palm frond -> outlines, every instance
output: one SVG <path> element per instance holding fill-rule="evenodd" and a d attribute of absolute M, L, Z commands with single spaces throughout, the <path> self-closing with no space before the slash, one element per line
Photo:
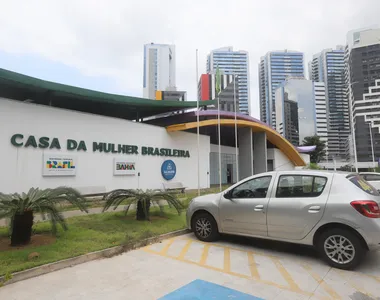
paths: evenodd
<path fill-rule="evenodd" d="M 125 209 L 125 214 L 129 211 L 130 205 L 135 204 L 141 203 L 142 207 L 147 217 L 149 215 L 149 205 L 150 203 L 159 205 L 161 212 L 163 208 L 159 200 L 164 200 L 170 205 L 174 207 L 177 211 L 180 214 L 184 207 L 174 194 L 160 190 L 148 190 L 144 191 L 140 189 L 136 190 L 126 189 L 119 189 L 110 192 L 104 195 L 103 199 L 105 202 L 103 209 L 103 212 L 107 210 L 112 206 L 116 209 L 123 201 L 127 200 L 127 205 Z"/>
<path fill-rule="evenodd" d="M 114 210 L 115 209 L 119 206 L 121 202 L 128 199 L 129 199 L 132 203 L 134 198 L 138 195 L 138 192 L 130 189 L 119 189 L 111 191 L 103 196 L 103 201 L 105 201 L 104 207 L 103 208 L 103 212 L 107 210 L 112 206 L 114 206 Z"/>
<path fill-rule="evenodd" d="M 72 188 L 68 187 L 60 187 L 52 189 L 44 189 L 32 188 L 26 193 L 22 193 L 6 194 L 0 193 L 0 218 L 11 218 L 11 228 L 12 230 L 14 216 L 17 214 L 24 214 L 25 211 L 32 211 L 35 213 L 39 213 L 45 218 L 47 214 L 52 224 L 53 232 L 56 232 L 57 224 L 60 224 L 66 231 L 67 227 L 64 218 L 57 208 L 57 205 L 64 202 L 68 202 L 78 207 L 82 211 L 88 212 L 85 199 L 79 192 Z"/>

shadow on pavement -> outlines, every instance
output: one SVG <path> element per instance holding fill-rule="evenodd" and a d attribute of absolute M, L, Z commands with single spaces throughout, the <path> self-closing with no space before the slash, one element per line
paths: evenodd
<path fill-rule="evenodd" d="M 222 241 L 228 242 L 236 245 L 237 246 L 251 246 L 263 250 L 269 250 L 279 255 L 284 254 L 284 253 L 298 256 L 302 256 L 306 258 L 319 258 L 318 252 L 312 247 L 308 246 L 289 243 L 262 239 L 245 237 L 224 235 L 222 237 Z"/>

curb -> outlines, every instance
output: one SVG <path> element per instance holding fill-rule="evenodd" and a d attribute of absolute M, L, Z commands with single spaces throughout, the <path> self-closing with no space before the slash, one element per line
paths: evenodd
<path fill-rule="evenodd" d="M 6 285 L 38 276 L 80 264 L 98 259 L 106 258 L 110 258 L 117 255 L 158 242 L 162 241 L 162 240 L 178 236 L 183 235 L 191 231 L 187 229 L 180 230 L 171 232 L 154 237 L 148 238 L 144 240 L 129 244 L 118 246 L 97 251 L 78 256 L 72 258 L 66 259 L 32 268 L 24 271 L 17 272 L 12 274 L 12 278 L 4 282 L 4 276 L 0 276 L 0 284 Z"/>

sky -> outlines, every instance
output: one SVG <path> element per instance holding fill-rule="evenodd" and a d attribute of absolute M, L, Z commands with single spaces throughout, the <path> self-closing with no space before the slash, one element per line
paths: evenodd
<path fill-rule="evenodd" d="M 269 51 L 287 49 L 305 52 L 305 70 L 307 75 L 307 63 L 313 55 L 324 49 L 345 44 L 347 31 L 355 29 L 379 24 L 380 0 L 289 0 L 285 1 L 273 0 L 191 0 L 147 0 L 143 1 L 121 0 L 11 0 L 0 0 L 0 67 L 43 79 L 107 92 L 142 97 L 143 61 L 143 45 L 150 42 L 176 44 L 177 89 L 187 91 L 187 100 L 196 100 L 196 48 L 199 52 L 199 73 L 205 72 L 207 54 L 214 49 L 227 46 L 233 46 L 235 50 L 245 50 L 249 52 L 250 66 L 251 104 L 251 115 L 259 118 L 258 68 L 259 58 Z"/>

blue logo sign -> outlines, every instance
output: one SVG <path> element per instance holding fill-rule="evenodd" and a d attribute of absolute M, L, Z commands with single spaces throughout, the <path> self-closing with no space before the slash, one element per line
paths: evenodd
<path fill-rule="evenodd" d="M 168 160 L 164 161 L 161 167 L 161 173 L 164 179 L 169 180 L 171 180 L 175 177 L 176 173 L 176 167 L 175 163 L 171 160 Z"/>

